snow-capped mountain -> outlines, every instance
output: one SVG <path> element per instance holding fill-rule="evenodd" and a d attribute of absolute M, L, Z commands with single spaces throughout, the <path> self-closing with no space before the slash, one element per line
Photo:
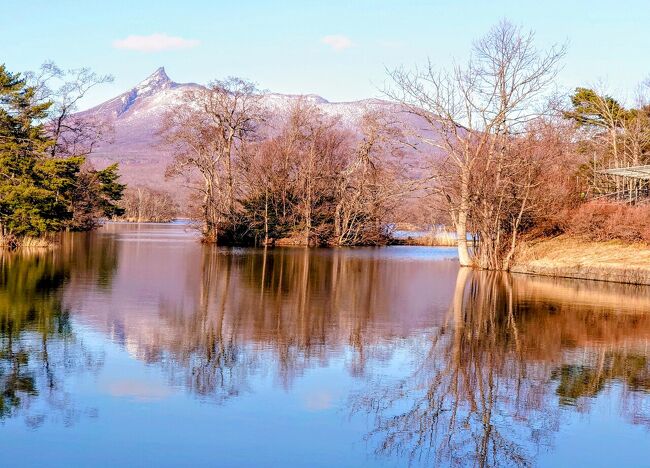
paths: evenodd
<path fill-rule="evenodd" d="M 151 75 L 131 89 L 110 100 L 80 113 L 80 115 L 97 118 L 110 122 L 114 129 L 112 141 L 101 143 L 90 157 L 98 168 L 114 162 L 120 162 L 120 170 L 126 183 L 142 184 L 159 187 L 167 184 L 172 190 L 178 182 L 164 180 L 165 169 L 171 160 L 171 156 L 160 143 L 160 138 L 157 134 L 161 120 L 166 111 L 182 100 L 183 95 L 187 90 L 201 86 L 194 83 L 176 83 L 169 78 L 162 66 Z M 372 99 L 350 102 L 330 102 L 317 95 L 292 95 L 273 93 L 266 93 L 263 98 L 263 103 L 271 113 L 277 115 L 287 112 L 298 99 L 305 99 L 317 107 L 327 115 L 338 116 L 342 124 L 354 128 L 367 110 L 379 110 L 392 111 L 397 119 L 412 127 L 418 124 L 417 120 L 411 115 L 401 112 L 397 104 L 377 99 Z"/>

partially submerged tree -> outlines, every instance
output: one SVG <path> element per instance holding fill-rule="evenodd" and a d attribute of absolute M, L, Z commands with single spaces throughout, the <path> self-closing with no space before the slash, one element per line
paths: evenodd
<path fill-rule="evenodd" d="M 518 180 L 520 174 L 529 175 L 528 171 L 515 170 L 520 162 L 517 152 L 518 138 L 525 134 L 528 125 L 543 114 L 544 92 L 556 75 L 559 63 L 565 52 L 564 47 L 554 47 L 541 53 L 534 47 L 534 36 L 503 20 L 474 45 L 470 61 L 464 66 L 456 66 L 448 71 L 437 70 L 430 62 L 426 68 L 413 71 L 398 69 L 390 73 L 394 86 L 387 91 L 388 95 L 425 120 L 436 138 L 420 137 L 423 143 L 432 147 L 437 159 L 434 171 L 437 192 L 446 201 L 449 214 L 456 231 L 460 263 L 464 266 L 476 265 L 485 268 L 507 268 L 509 247 L 520 231 L 521 223 L 516 221 L 528 210 L 529 199 L 524 191 L 512 189 L 531 182 Z M 468 234 L 477 235 L 479 249 L 469 249 Z"/>
<path fill-rule="evenodd" d="M 189 178 L 198 172 L 203 182 L 198 186 L 191 184 L 201 195 L 204 226 L 203 238 L 209 242 L 216 242 L 221 239 L 237 237 L 236 218 L 237 212 L 234 176 L 234 161 L 238 147 L 253 139 L 257 125 L 264 118 L 260 103 L 261 95 L 253 83 L 237 78 L 229 78 L 223 81 L 215 81 L 206 88 L 195 89 L 186 93 L 182 103 L 167 114 L 161 129 L 166 145 L 171 146 L 175 159 L 166 172 L 170 176 L 184 175 Z"/>

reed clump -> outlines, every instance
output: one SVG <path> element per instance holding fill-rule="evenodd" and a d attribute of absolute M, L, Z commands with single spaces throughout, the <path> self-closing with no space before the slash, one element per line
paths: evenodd
<path fill-rule="evenodd" d="M 423 246 L 440 246 L 451 247 L 457 245 L 457 238 L 455 233 L 442 229 L 434 229 L 422 235 L 416 236 L 409 236 L 404 239 L 402 243 L 406 245 Z"/>
<path fill-rule="evenodd" d="M 21 237 L 10 235 L 0 236 L 0 249 L 12 250 L 23 249 L 42 249 L 51 248 L 59 244 L 60 236 L 58 233 L 52 233 L 39 237 L 33 237 L 29 236 Z"/>

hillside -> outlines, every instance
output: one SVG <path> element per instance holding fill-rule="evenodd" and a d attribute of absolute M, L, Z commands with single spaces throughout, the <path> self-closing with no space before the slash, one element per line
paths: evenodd
<path fill-rule="evenodd" d="M 171 155 L 160 144 L 160 138 L 157 133 L 163 115 L 182 99 L 183 93 L 189 89 L 202 87 L 195 83 L 177 83 L 171 80 L 161 66 L 151 75 L 131 89 L 114 98 L 78 114 L 82 116 L 96 118 L 109 122 L 114 128 L 113 141 L 101 143 L 91 156 L 91 161 L 99 168 L 117 161 L 120 165 L 121 172 L 126 183 L 165 187 L 171 190 L 179 189 L 179 181 L 164 180 L 165 169 L 171 159 Z M 401 111 L 398 105 L 384 100 L 372 99 L 350 102 L 331 102 L 317 95 L 302 96 L 272 93 L 264 93 L 263 102 L 272 115 L 280 115 L 287 112 L 298 99 L 306 99 L 327 115 L 339 117 L 342 125 L 354 129 L 360 119 L 367 110 L 380 110 L 389 112 L 399 121 L 401 126 L 419 132 L 426 132 L 425 125 L 412 115 Z M 411 157 L 417 158 L 414 152 Z"/>

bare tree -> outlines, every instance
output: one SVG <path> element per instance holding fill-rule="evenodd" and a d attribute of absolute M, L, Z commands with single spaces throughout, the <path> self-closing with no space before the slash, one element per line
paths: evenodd
<path fill-rule="evenodd" d="M 166 175 L 170 177 L 185 175 L 189 187 L 195 190 L 201 197 L 201 210 L 203 225 L 203 238 L 209 242 L 216 242 L 219 234 L 219 228 L 224 215 L 223 204 L 223 154 L 219 149 L 214 135 L 214 131 L 203 113 L 192 106 L 188 96 L 186 101 L 172 110 L 165 116 L 161 130 L 164 142 L 171 150 L 174 156 L 174 161 L 167 168 Z M 198 173 L 201 181 L 199 184 L 194 183 L 195 173 Z"/>
<path fill-rule="evenodd" d="M 421 137 L 423 142 L 437 150 L 441 156 L 434 169 L 438 193 L 446 200 L 451 220 L 456 229 L 459 259 L 462 266 L 476 265 L 486 268 L 502 268 L 502 244 L 514 226 L 509 222 L 510 214 L 502 211 L 508 206 L 515 211 L 525 209 L 523 199 L 512 203 L 510 192 L 513 185 L 512 172 L 516 159 L 508 161 L 506 156 L 519 135 L 525 131 L 526 125 L 540 115 L 545 91 L 556 75 L 559 63 L 565 52 L 565 47 L 553 47 L 543 53 L 534 48 L 534 35 L 523 31 L 507 21 L 501 21 L 485 36 L 474 44 L 471 58 L 466 66 L 456 66 L 448 71 L 439 71 L 429 62 L 426 68 L 413 71 L 397 69 L 390 73 L 394 86 L 387 90 L 387 94 L 405 106 L 408 111 L 423 118 L 439 138 Z M 471 253 L 467 241 L 471 226 L 490 227 L 477 233 L 482 247 L 481 256 L 476 248 Z M 480 216 L 483 220 L 477 223 L 476 216 Z"/>
<path fill-rule="evenodd" d="M 139 186 L 135 187 L 130 187 L 126 189 L 121 205 L 124 210 L 123 219 L 132 222 L 170 222 L 177 218 L 179 214 L 179 208 L 177 204 L 170 193 L 166 191 L 153 189 L 145 186 Z"/>
<path fill-rule="evenodd" d="M 344 165 L 349 141 L 346 132 L 338 129 L 338 119 L 327 117 L 315 107 L 305 104 L 298 104 L 292 111 L 290 132 L 295 140 L 297 148 L 296 154 L 299 158 L 297 195 L 299 200 L 300 218 L 305 245 L 319 244 L 330 236 L 331 232 L 323 232 L 320 228 L 324 227 L 329 231 L 328 223 L 319 223 L 317 218 L 322 218 L 328 210 L 327 198 L 331 200 L 332 190 L 336 183 L 336 175 Z"/>
<path fill-rule="evenodd" d="M 192 98 L 202 109 L 210 121 L 215 131 L 216 143 L 224 161 L 226 172 L 226 203 L 231 215 L 235 212 L 235 204 L 233 160 L 237 145 L 250 140 L 254 137 L 258 126 L 264 119 L 264 112 L 261 102 L 261 94 L 253 83 L 236 77 L 230 77 L 224 80 L 218 80 L 211 82 L 207 89 L 192 92 Z"/>
<path fill-rule="evenodd" d="M 49 150 L 50 157 L 85 156 L 91 154 L 97 144 L 111 138 L 112 128 L 108 122 L 78 112 L 80 103 L 93 88 L 112 82 L 114 78 L 110 75 L 99 75 L 88 68 L 63 70 L 52 62 L 45 62 L 37 72 L 28 72 L 28 78 L 36 87 L 39 100 L 52 102 L 46 127 L 54 141 Z"/>
<path fill-rule="evenodd" d="M 202 185 L 193 187 L 202 194 L 202 210 L 204 225 L 204 240 L 216 243 L 226 232 L 223 228 L 227 226 L 229 231 L 236 227 L 237 208 L 236 204 L 234 159 L 240 147 L 255 138 L 257 127 L 264 117 L 260 94 L 253 84 L 240 78 L 229 78 L 222 81 L 214 81 L 206 88 L 201 88 L 188 91 L 179 105 L 169 111 L 164 120 L 161 130 L 165 143 L 172 149 L 175 159 L 166 172 L 170 176 L 200 174 Z"/>
<path fill-rule="evenodd" d="M 402 131 L 383 114 L 376 111 L 368 111 L 363 117 L 360 124 L 362 136 L 357 143 L 356 148 L 339 177 L 337 200 L 334 216 L 335 245 L 347 245 L 384 243 L 387 235 L 386 227 L 389 216 L 394 214 L 394 210 L 399 203 L 404 201 L 404 195 L 414 190 L 415 181 L 408 176 L 403 159 L 404 144 Z"/>

